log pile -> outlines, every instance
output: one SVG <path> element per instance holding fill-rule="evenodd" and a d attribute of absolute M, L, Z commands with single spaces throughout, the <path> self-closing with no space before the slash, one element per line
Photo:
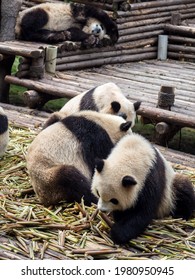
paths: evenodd
<path fill-rule="evenodd" d="M 163 0 L 146 2 L 132 3 L 138 1 L 110 0 L 96 0 L 92 1 L 84 0 L 75 0 L 74 2 L 89 4 L 102 8 L 115 18 L 119 31 L 119 40 L 115 46 L 106 46 L 98 48 L 80 49 L 80 45 L 77 43 L 67 42 L 58 46 L 58 51 L 56 67 L 56 71 L 77 70 L 89 67 L 96 67 L 107 64 L 128 62 L 144 60 L 145 59 L 155 59 L 157 56 L 157 49 L 158 35 L 164 34 L 164 26 L 171 23 L 174 14 L 179 14 L 181 20 L 189 19 L 194 17 L 195 9 L 195 4 L 194 0 L 173 0 L 167 1 Z M 175 58 L 180 57 L 180 53 L 177 52 L 178 46 L 172 46 L 172 40 L 176 39 L 173 37 L 170 42 L 169 51 L 170 57 Z M 19 65 L 19 70 L 18 77 L 24 77 L 27 68 L 28 68 L 26 59 L 24 65 Z M 39 0 L 33 0 L 29 1 L 25 0 L 24 3 L 26 7 L 43 2 Z M 184 57 L 194 57 L 190 52 L 192 46 L 188 46 L 187 52 Z M 57 1 L 51 0 L 48 2 L 55 2 Z M 191 39 L 189 44 L 193 43 Z"/>
<path fill-rule="evenodd" d="M 194 27 L 186 26 L 178 26 L 167 24 L 169 25 L 165 25 L 165 33 L 166 31 L 168 35 L 169 33 L 168 39 L 169 43 L 168 44 L 168 57 L 173 59 L 184 60 L 193 61 L 194 63 L 195 57 L 195 24 Z"/>
<path fill-rule="evenodd" d="M 173 0 L 167 1 L 163 0 L 134 3 L 136 1 L 118 1 L 120 0 L 97 1 L 79 0 L 80 3 L 89 3 L 101 6 L 103 3 L 109 5 L 120 4 L 128 2 L 129 6 L 128 12 L 121 9 L 112 10 L 117 22 L 120 36 L 116 46 L 107 46 L 99 48 L 81 49 L 79 43 L 67 42 L 58 45 L 58 51 L 56 65 L 56 71 L 73 70 L 77 70 L 89 67 L 95 67 L 107 64 L 113 64 L 139 61 L 147 59 L 155 59 L 157 56 L 157 49 L 158 35 L 169 33 L 169 42 L 168 57 L 173 58 L 180 58 L 182 53 L 182 58 L 194 58 L 195 53 L 194 48 L 195 41 L 193 28 L 172 25 L 179 22 L 193 18 L 195 13 L 195 4 L 194 0 Z M 21 55 L 20 62 L 16 76 L 24 81 L 24 78 L 35 79 L 43 78 L 44 74 L 44 64 L 46 44 L 39 43 L 21 42 L 13 41 L 15 42 L 9 42 L 9 46 L 2 43 L 0 45 L 0 53 L 2 57 L 9 55 Z M 22 1 L 26 7 L 43 2 L 42 0 Z M 60 0 L 51 0 L 48 2 L 60 2 Z M 177 45 L 173 42 L 180 42 Z M 35 93 L 34 98 L 38 96 Z M 27 98 L 30 96 L 27 93 Z M 34 90 L 33 86 L 31 89 Z"/>
<path fill-rule="evenodd" d="M 100 66 L 105 64 L 120 63 L 144 60 L 145 59 L 153 59 L 157 57 L 157 47 L 158 35 L 164 34 L 164 25 L 171 23 L 173 13 L 179 13 L 182 20 L 188 19 L 194 17 L 195 5 L 194 0 L 173 0 L 167 1 L 162 0 L 158 1 L 154 1 L 129 4 L 129 8 L 127 12 L 120 9 L 114 10 L 113 15 L 116 19 L 119 31 L 119 39 L 116 45 L 112 46 L 92 49 L 71 51 L 67 52 L 67 49 L 63 50 L 63 47 L 58 53 L 56 70 L 60 71 L 71 70 L 76 70 L 84 68 Z M 95 4 L 100 7 L 102 2 L 106 3 L 111 2 L 120 4 L 123 1 L 90 1 L 90 4 Z M 76 2 L 88 3 L 89 1 L 80 0 Z"/>
<path fill-rule="evenodd" d="M 92 0 L 94 1 L 88 0 L 76 0 L 72 2 L 76 2 L 80 3 L 93 5 L 94 7 L 98 7 L 104 10 L 115 12 L 119 10 L 126 11 L 130 10 L 130 3 L 128 3 L 132 1 L 124 0 Z"/>

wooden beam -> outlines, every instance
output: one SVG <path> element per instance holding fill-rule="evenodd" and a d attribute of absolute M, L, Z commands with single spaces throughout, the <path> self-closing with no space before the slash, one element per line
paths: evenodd
<path fill-rule="evenodd" d="M 195 119 L 192 117 L 186 116 L 185 114 L 175 113 L 176 112 L 161 109 L 152 107 L 140 106 L 142 107 L 138 109 L 137 114 L 142 116 L 143 117 L 149 118 L 155 120 L 155 122 L 165 122 L 169 124 L 173 124 L 182 127 L 186 127 L 195 128 Z"/>

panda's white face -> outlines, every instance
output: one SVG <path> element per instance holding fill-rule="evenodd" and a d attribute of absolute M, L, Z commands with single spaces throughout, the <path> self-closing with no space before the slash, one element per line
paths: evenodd
<path fill-rule="evenodd" d="M 83 29 L 83 31 L 89 34 L 92 34 L 100 39 L 103 39 L 106 33 L 105 30 L 104 26 L 98 21 L 98 20 L 92 18 L 88 19 L 86 26 Z"/>
<path fill-rule="evenodd" d="M 135 178 L 124 173 L 128 170 L 123 171 L 122 168 L 117 167 L 119 166 L 114 167 L 114 162 L 111 163 L 106 160 L 99 160 L 96 164 L 96 169 L 93 177 L 92 184 L 92 191 L 94 195 L 98 198 L 98 209 L 104 212 L 112 212 L 117 210 L 122 211 L 134 205 L 140 189 L 140 187 Z"/>
<path fill-rule="evenodd" d="M 97 23 L 93 23 L 90 27 L 91 29 L 91 33 L 96 36 L 100 38 L 103 38 L 104 34 L 104 26 L 103 28 L 102 24 Z"/>

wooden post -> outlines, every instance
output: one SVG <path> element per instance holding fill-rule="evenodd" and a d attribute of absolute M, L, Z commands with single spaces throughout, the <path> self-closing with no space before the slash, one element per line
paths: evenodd
<path fill-rule="evenodd" d="M 17 16 L 22 3 L 22 0 L 1 0 L 1 12 L 0 33 L 0 41 L 5 41 L 14 40 L 15 38 L 15 28 L 16 18 Z M 10 88 L 9 84 L 5 83 L 4 79 L 6 75 L 10 75 L 11 71 L 11 68 L 14 61 L 15 57 L 11 55 L 6 57 L 0 61 L 0 101 L 3 102 L 9 102 L 9 88 Z"/>
<path fill-rule="evenodd" d="M 166 60 L 167 58 L 167 54 L 168 40 L 168 36 L 166 35 L 158 35 L 158 54 L 157 58 L 160 60 Z"/>
<path fill-rule="evenodd" d="M 156 124 L 155 129 L 155 143 L 156 143 L 163 146 L 167 146 L 168 143 L 175 135 L 181 128 L 180 126 L 168 124 L 164 122 L 160 122 Z"/>
<path fill-rule="evenodd" d="M 27 106 L 32 109 L 36 109 L 34 108 L 41 109 L 44 105 L 44 104 L 50 100 L 54 99 L 56 97 L 50 96 L 52 95 L 40 93 L 34 90 L 28 90 L 24 92 L 24 101 Z"/>
<path fill-rule="evenodd" d="M 46 59 L 45 68 L 47 72 L 54 74 L 56 69 L 56 65 L 57 51 L 57 47 L 55 46 L 48 46 L 46 49 Z"/>
<path fill-rule="evenodd" d="M 158 100 L 157 107 L 160 108 L 168 110 L 171 110 L 171 106 L 175 105 L 174 104 L 174 100 L 175 96 L 174 89 L 175 91 L 174 87 L 166 86 L 161 86 L 161 88 L 158 94 Z"/>

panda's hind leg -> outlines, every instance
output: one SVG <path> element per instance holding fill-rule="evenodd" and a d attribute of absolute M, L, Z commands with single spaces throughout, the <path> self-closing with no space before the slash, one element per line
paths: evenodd
<path fill-rule="evenodd" d="M 75 202 L 80 202 L 83 197 L 85 205 L 91 205 L 92 202 L 96 204 L 97 200 L 96 197 L 92 194 L 91 190 L 90 181 L 77 169 L 73 166 L 69 165 L 59 165 L 47 169 L 43 171 L 43 175 L 41 179 L 35 181 L 39 184 L 36 184 L 38 187 L 34 189 L 40 200 L 45 206 L 54 205 L 60 201 Z"/>
<path fill-rule="evenodd" d="M 172 212 L 173 217 L 178 218 L 182 218 L 187 220 L 192 216 L 193 212 L 195 209 L 195 189 L 192 184 L 190 180 L 185 176 L 181 174 L 176 174 L 174 180 L 173 185 L 175 196 L 175 207 L 173 211 Z"/>

